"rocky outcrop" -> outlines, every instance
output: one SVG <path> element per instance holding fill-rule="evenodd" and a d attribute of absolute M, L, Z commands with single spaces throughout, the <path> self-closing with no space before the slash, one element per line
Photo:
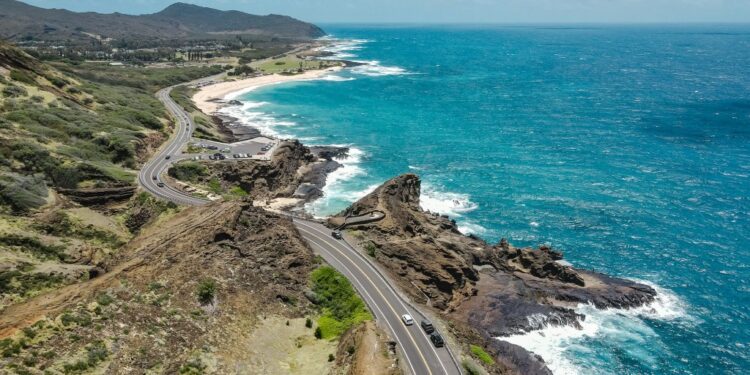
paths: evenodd
<path fill-rule="evenodd" d="M 493 342 L 495 337 L 525 332 L 542 328 L 547 325 L 569 325 L 577 327 L 585 317 L 571 309 L 578 303 L 590 303 L 599 308 L 629 308 L 643 305 L 654 300 L 656 292 L 650 287 L 627 280 L 610 277 L 602 274 L 578 269 L 562 262 L 563 254 L 546 246 L 538 248 L 516 248 L 504 240 L 493 246 L 474 236 L 465 236 L 459 232 L 454 221 L 445 216 L 423 211 L 419 206 L 420 192 L 420 180 L 416 175 L 407 174 L 392 179 L 330 220 L 332 226 L 340 225 L 347 216 L 379 210 L 386 214 L 384 220 L 350 227 L 363 235 L 362 245 L 384 266 L 405 291 L 418 301 L 429 304 L 455 322 L 476 330 L 481 337 Z M 497 344 L 495 348 L 501 360 L 519 364 L 520 373 L 546 373 L 547 369 L 532 357 L 520 353 L 524 349 Z"/>
<path fill-rule="evenodd" d="M 215 178 L 228 185 L 239 186 L 254 199 L 270 199 L 282 197 L 293 197 L 308 200 L 322 196 L 322 189 L 326 182 L 326 176 L 342 165 L 332 158 L 346 156 L 346 149 L 332 148 L 317 149 L 312 151 L 304 146 L 297 140 L 282 142 L 277 148 L 271 161 L 239 160 L 232 163 L 207 163 L 203 164 L 212 172 L 208 175 L 201 177 L 201 182 L 206 183 Z"/>
<path fill-rule="evenodd" d="M 99 206 L 115 202 L 121 202 L 130 199 L 134 194 L 137 188 L 136 186 L 130 185 L 125 186 L 83 189 L 58 189 L 59 192 L 75 202 L 85 206 Z"/>

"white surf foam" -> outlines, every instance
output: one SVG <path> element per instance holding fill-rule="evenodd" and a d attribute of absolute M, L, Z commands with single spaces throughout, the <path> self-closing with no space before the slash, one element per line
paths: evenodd
<path fill-rule="evenodd" d="M 379 61 L 373 60 L 371 61 L 355 61 L 363 64 L 352 68 L 351 71 L 356 74 L 374 77 L 382 76 L 399 75 L 412 74 L 402 68 L 394 66 L 382 66 Z"/>
<path fill-rule="evenodd" d="M 655 352 L 664 348 L 658 336 L 643 320 L 649 319 L 671 321 L 677 320 L 692 321 L 692 317 L 687 314 L 685 304 L 672 292 L 650 282 L 638 281 L 653 287 L 657 292 L 657 298 L 652 304 L 632 309 L 611 309 L 601 310 L 589 304 L 581 304 L 574 310 L 586 316 L 585 320 L 580 322 L 582 329 L 577 329 L 570 326 L 546 326 L 541 330 L 505 337 L 498 337 L 498 339 L 518 345 L 541 356 L 554 375 L 562 375 L 586 373 L 607 374 L 607 363 L 596 364 L 588 360 L 579 362 L 572 353 L 585 353 L 590 350 L 581 343 L 585 340 L 606 340 L 609 345 L 614 345 L 623 352 L 645 364 L 656 364 Z"/>
<path fill-rule="evenodd" d="M 463 214 L 477 209 L 478 205 L 471 201 L 469 195 L 465 194 L 450 192 L 444 192 L 427 183 L 423 183 L 420 199 L 420 205 L 422 209 L 454 217 L 459 217 Z"/>
<path fill-rule="evenodd" d="M 333 82 L 341 82 L 352 81 L 356 79 L 353 77 L 344 77 L 336 75 L 327 75 L 323 77 L 322 76 L 321 80 Z"/>
<path fill-rule="evenodd" d="M 289 121 L 285 121 L 279 120 L 268 114 L 262 111 L 258 110 L 269 103 L 263 102 L 244 101 L 241 106 L 232 106 L 224 107 L 219 110 L 220 113 L 236 118 L 241 124 L 258 129 L 262 134 L 279 138 L 292 138 L 293 135 L 278 130 L 279 127 L 294 127 L 296 123 Z"/>
<path fill-rule="evenodd" d="M 336 60 L 350 60 L 357 63 L 364 64 L 352 68 L 351 71 L 356 74 L 375 77 L 380 76 L 398 75 L 411 74 L 404 69 L 394 66 L 382 66 L 378 60 L 354 60 L 358 56 L 355 52 L 363 49 L 365 44 L 372 41 L 365 39 L 339 39 L 332 37 L 322 39 L 332 41 L 332 43 L 319 49 L 321 51 L 330 53 L 332 54 L 321 59 Z"/>
<path fill-rule="evenodd" d="M 323 193 L 322 197 L 306 205 L 306 210 L 315 216 L 320 218 L 333 213 L 345 207 L 335 207 L 333 200 L 340 200 L 348 202 L 353 202 L 363 197 L 373 191 L 380 184 L 373 184 L 363 189 L 353 190 L 346 183 L 357 177 L 365 174 L 364 169 L 359 165 L 367 154 L 362 150 L 350 145 L 331 145 L 341 147 L 349 147 L 348 157 L 336 159 L 342 166 L 330 173 L 326 177 L 326 185 L 322 188 Z"/>

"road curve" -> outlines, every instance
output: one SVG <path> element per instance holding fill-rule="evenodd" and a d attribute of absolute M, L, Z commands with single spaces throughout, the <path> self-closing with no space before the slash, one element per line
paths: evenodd
<path fill-rule="evenodd" d="M 383 328 L 389 331 L 403 355 L 405 366 L 414 375 L 462 374 L 461 369 L 447 348 L 435 348 L 419 325 L 419 320 L 422 314 L 416 310 L 399 295 L 395 289 L 366 258 L 344 240 L 337 240 L 331 237 L 331 230 L 319 223 L 301 219 L 294 218 L 293 223 L 307 243 L 330 264 L 349 279 L 362 296 L 377 320 Z M 175 86 L 160 90 L 156 96 L 165 106 L 176 121 L 175 132 L 160 150 L 154 154 L 141 170 L 138 176 L 139 182 L 144 189 L 158 197 L 177 204 L 196 206 L 208 204 L 209 201 L 195 197 L 171 187 L 165 182 L 161 188 L 158 183 L 163 183 L 162 177 L 173 161 L 179 158 L 182 149 L 191 139 L 194 125 L 189 115 L 173 101 L 169 94 Z M 411 326 L 404 325 L 400 316 L 407 313 L 415 318 L 415 324 Z"/>

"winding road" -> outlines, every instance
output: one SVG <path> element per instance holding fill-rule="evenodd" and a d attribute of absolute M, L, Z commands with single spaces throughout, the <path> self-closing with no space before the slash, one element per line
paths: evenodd
<path fill-rule="evenodd" d="M 297 218 L 293 218 L 293 222 L 301 235 L 316 253 L 349 279 L 365 301 L 381 326 L 388 331 L 402 353 L 406 368 L 414 375 L 462 374 L 461 367 L 447 347 L 435 348 L 428 337 L 418 324 L 425 316 L 406 300 L 370 260 L 344 240 L 339 240 L 332 238 L 330 229 L 317 222 Z M 173 162 L 180 159 L 181 151 L 190 140 L 195 126 L 187 113 L 173 101 L 169 94 L 175 86 L 159 90 L 157 97 L 176 120 L 175 132 L 166 143 L 141 170 L 138 177 L 139 182 L 143 188 L 157 197 L 182 205 L 204 205 L 210 202 L 175 189 L 162 181 L 162 176 Z M 414 317 L 415 324 L 407 327 L 401 320 L 402 314 L 409 314 Z M 213 79 L 216 77 L 209 77 L 192 83 Z"/>

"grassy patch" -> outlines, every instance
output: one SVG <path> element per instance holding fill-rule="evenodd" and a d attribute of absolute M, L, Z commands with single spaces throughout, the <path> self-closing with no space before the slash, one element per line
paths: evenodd
<path fill-rule="evenodd" d="M 311 276 L 312 288 L 316 295 L 318 303 L 322 308 L 324 314 L 317 320 L 321 338 L 328 339 L 336 338 L 351 327 L 364 321 L 372 319 L 371 315 L 367 309 L 363 300 L 358 296 L 350 283 L 345 277 L 330 266 L 324 266 L 314 270 Z"/>
<path fill-rule="evenodd" d="M 472 353 L 473 354 L 484 363 L 488 365 L 493 365 L 495 362 L 494 358 L 481 347 L 476 345 L 470 345 L 470 349 Z"/>
<path fill-rule="evenodd" d="M 12 248 L 16 248 L 30 253 L 42 259 L 50 259 L 65 260 L 64 246 L 48 245 L 43 244 L 38 238 L 25 236 L 17 234 L 2 234 L 0 237 L 0 245 L 4 245 Z"/>
<path fill-rule="evenodd" d="M 199 163 L 193 162 L 183 162 L 175 164 L 168 171 L 169 176 L 179 180 L 191 182 L 197 182 L 200 177 L 208 176 L 209 173 L 207 168 L 203 165 Z"/>

